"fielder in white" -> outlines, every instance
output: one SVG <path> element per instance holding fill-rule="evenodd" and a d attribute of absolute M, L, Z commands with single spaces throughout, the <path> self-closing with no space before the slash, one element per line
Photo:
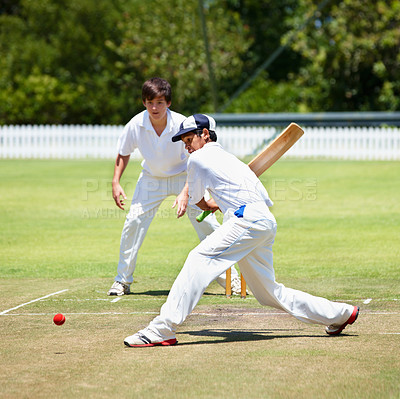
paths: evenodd
<path fill-rule="evenodd" d="M 186 212 L 201 241 L 220 226 L 215 216 L 200 224 L 194 219 L 202 212 L 196 205 L 188 205 L 186 176 L 188 154 L 183 143 L 179 145 L 173 143 L 171 139 L 178 130 L 181 123 L 185 118 L 182 114 L 168 110 L 171 103 L 171 86 L 166 80 L 159 78 L 152 78 L 144 83 L 142 89 L 142 100 L 146 110 L 133 117 L 125 127 L 118 141 L 118 154 L 115 164 L 113 181 L 112 185 L 113 197 L 117 206 L 123 210 L 125 203 L 126 195 L 120 184 L 121 177 L 129 161 L 131 154 L 135 149 L 139 150 L 144 159 L 142 165 L 143 169 L 137 182 L 130 209 L 125 222 L 121 236 L 119 261 L 116 276 L 108 295 L 122 295 L 129 294 L 137 259 L 138 252 L 143 242 L 149 227 L 158 209 L 164 199 L 171 195 L 177 196 L 172 207 L 177 207 L 177 216 L 181 218 Z M 236 269 L 232 266 L 231 277 L 232 289 L 235 294 L 240 294 L 240 280 Z M 226 278 L 225 273 L 217 277 L 217 281 L 224 289 Z"/>
<path fill-rule="evenodd" d="M 209 116 L 196 114 L 183 121 L 180 130 L 171 140 L 176 141 L 183 140 L 190 155 L 188 166 L 189 204 L 196 205 L 202 209 L 214 211 L 220 209 L 224 214 L 224 223 L 190 252 L 184 265 L 172 287 L 166 302 L 161 309 L 160 315 L 153 319 L 146 328 L 124 339 L 125 346 L 136 347 L 177 344 L 176 329 L 194 309 L 208 285 L 218 276 L 237 262 L 250 289 L 261 305 L 266 305 L 285 311 L 301 321 L 326 326 L 326 332 L 331 335 L 338 335 L 349 324 L 355 323 L 360 308 L 348 304 L 334 302 L 286 287 L 276 282 L 273 265 L 272 247 L 277 229 L 276 221 L 269 209 L 272 203 L 265 188 L 249 167 L 227 152 L 216 142 L 215 121 Z M 203 197 L 205 189 L 211 193 L 213 199 L 207 200 Z"/>

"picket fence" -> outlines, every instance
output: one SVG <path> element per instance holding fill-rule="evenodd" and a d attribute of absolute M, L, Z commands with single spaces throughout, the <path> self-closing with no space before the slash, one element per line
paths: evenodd
<path fill-rule="evenodd" d="M 124 126 L 96 125 L 24 125 L 22 126 L 0 126 L 0 158 L 43 159 L 104 158 L 115 158 L 118 138 Z M 308 158 L 322 157 L 338 159 L 359 160 L 400 160 L 400 127 L 310 127 L 304 126 L 305 134 L 287 153 L 285 157 Z M 257 153 L 283 129 L 269 126 L 219 126 L 218 131 L 218 140 L 226 150 L 240 157 Z M 140 159 L 141 155 L 136 150 L 132 158 Z"/>

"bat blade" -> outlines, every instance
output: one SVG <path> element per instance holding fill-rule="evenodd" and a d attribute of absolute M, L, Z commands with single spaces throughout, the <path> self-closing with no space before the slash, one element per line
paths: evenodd
<path fill-rule="evenodd" d="M 303 129 L 295 123 L 291 123 L 285 130 L 268 145 L 265 149 L 249 162 L 248 166 L 258 177 L 268 169 L 292 147 L 300 138 L 304 133 Z M 212 212 L 208 211 L 203 211 L 196 219 L 199 222 L 201 222 Z"/>
<path fill-rule="evenodd" d="M 269 168 L 291 148 L 300 138 L 304 133 L 304 132 L 296 123 L 292 123 L 277 137 L 260 153 L 251 161 L 250 161 L 248 165 L 253 171 L 258 177 L 263 173 Z"/>

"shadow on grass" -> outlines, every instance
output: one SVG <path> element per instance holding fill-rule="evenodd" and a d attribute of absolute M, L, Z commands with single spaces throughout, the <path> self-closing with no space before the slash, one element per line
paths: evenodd
<path fill-rule="evenodd" d="M 198 337 L 205 337 L 210 338 L 214 337 L 217 339 L 211 340 L 213 339 L 202 340 L 194 342 L 185 342 L 179 343 L 179 346 L 189 345 L 212 344 L 216 343 L 239 342 L 259 341 L 276 339 L 299 338 L 326 338 L 333 339 L 335 338 L 324 334 L 309 335 L 311 334 L 290 334 L 291 331 L 300 331 L 297 329 L 276 329 L 265 331 L 234 330 L 223 329 L 203 329 L 205 330 L 182 332 L 178 335 L 186 335 Z M 341 334 L 342 337 L 349 336 L 358 336 L 355 334 Z M 287 335 L 278 332 L 288 332 Z"/>
<path fill-rule="evenodd" d="M 133 295 L 138 296 L 142 295 L 153 296 L 168 296 L 169 292 L 169 290 L 148 290 L 150 291 L 136 292 L 132 292 L 128 295 Z M 225 293 L 220 293 L 222 294 L 216 293 L 212 293 L 206 292 L 202 295 L 205 296 L 225 296 Z"/>
<path fill-rule="evenodd" d="M 148 291 L 138 292 L 136 291 L 131 293 L 130 295 L 141 296 L 139 295 L 154 296 L 168 296 L 169 292 L 169 290 L 150 290 Z"/>

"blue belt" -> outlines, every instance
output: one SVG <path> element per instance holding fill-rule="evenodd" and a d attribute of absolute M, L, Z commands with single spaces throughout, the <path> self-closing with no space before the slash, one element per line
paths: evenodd
<path fill-rule="evenodd" d="M 239 218 L 243 218 L 244 208 L 245 210 L 246 205 L 242 205 L 241 207 L 237 209 L 234 213 L 235 216 Z"/>

